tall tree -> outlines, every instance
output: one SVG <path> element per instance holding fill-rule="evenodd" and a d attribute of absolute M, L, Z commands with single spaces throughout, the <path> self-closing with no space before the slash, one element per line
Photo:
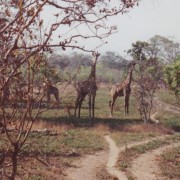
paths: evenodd
<path fill-rule="evenodd" d="M 91 52 L 94 50 L 88 48 L 88 39 L 96 39 L 101 40 L 116 32 L 116 26 L 107 27 L 105 22 L 112 16 L 125 13 L 135 5 L 137 4 L 138 0 L 61 0 L 56 1 L 52 0 L 0 0 L 0 7 L 1 8 L 0 15 L 0 87 L 0 109 L 1 121 L 9 143 L 9 147 L 4 155 L 10 156 L 11 163 L 8 162 L 9 158 L 3 156 L 1 163 L 4 170 L 1 172 L 6 172 L 7 165 L 11 165 L 11 172 L 9 178 L 13 180 L 15 179 L 17 172 L 17 162 L 22 148 L 29 134 L 33 124 L 36 119 L 41 113 L 41 109 L 35 109 L 41 102 L 43 96 L 39 96 L 34 93 L 35 75 L 39 70 L 43 57 L 49 53 L 52 53 L 54 47 L 58 47 L 65 51 L 66 48 L 79 49 L 87 52 Z M 9 132 L 12 123 L 16 123 L 17 131 Z M 50 20 L 48 24 L 47 24 L 43 15 L 47 13 Z M 11 103 L 11 111 L 7 109 L 7 103 Z M 5 173 L 0 177 L 4 178 Z M 39 82 L 43 82 L 43 78 Z"/>
<path fill-rule="evenodd" d="M 127 67 L 128 62 L 121 56 L 116 53 L 111 51 L 107 51 L 104 55 L 101 56 L 101 61 L 104 66 L 110 68 L 116 69 L 120 69 L 126 67 Z"/>
<path fill-rule="evenodd" d="M 139 41 L 137 42 L 132 44 L 132 48 L 128 52 L 134 59 L 137 62 L 135 71 L 136 73 L 134 79 L 137 84 L 137 87 L 135 91 L 138 102 L 139 110 L 141 117 L 144 121 L 145 122 L 147 122 L 150 118 L 152 107 L 154 94 L 156 91 L 162 78 L 162 69 L 161 64 L 155 56 L 151 56 L 149 52 L 149 44 L 145 42 L 141 42 Z"/>
<path fill-rule="evenodd" d="M 149 48 L 148 46 L 149 54 L 150 56 L 157 57 L 164 61 L 166 63 L 172 63 L 175 58 L 179 55 L 180 55 L 180 44 L 175 42 L 172 40 L 166 37 L 161 36 L 157 35 L 155 35 L 150 39 L 148 43 L 149 43 Z"/>
<path fill-rule="evenodd" d="M 172 91 L 174 95 L 175 95 L 178 102 L 180 103 L 180 56 L 176 58 L 173 63 L 169 64 L 164 67 L 164 75 L 165 81 L 170 91 Z"/>

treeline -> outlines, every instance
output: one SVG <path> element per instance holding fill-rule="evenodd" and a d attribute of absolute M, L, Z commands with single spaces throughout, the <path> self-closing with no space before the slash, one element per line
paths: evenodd
<path fill-rule="evenodd" d="M 68 55 L 66 54 L 61 54 L 53 52 L 47 59 L 48 65 L 52 72 L 56 71 L 56 78 L 52 77 L 56 81 L 64 81 L 77 80 L 75 79 L 81 80 L 87 77 L 89 73 L 92 61 L 92 56 L 89 54 L 82 54 L 75 52 Z M 130 60 L 136 59 L 136 57 L 132 57 L 130 50 L 127 50 L 129 57 L 128 59 L 123 58 L 118 52 L 108 51 L 102 54 L 99 59 L 97 65 L 97 75 L 98 81 L 103 82 L 117 83 L 121 81 L 124 77 Z M 146 42 L 136 42 L 131 45 L 139 43 L 138 47 L 145 43 L 147 45 L 142 47 L 143 51 L 145 52 L 146 56 L 157 59 L 157 61 L 162 65 L 163 69 L 166 65 L 171 66 L 171 64 L 179 62 L 180 48 L 180 44 L 173 41 L 166 37 L 156 35 L 150 39 Z M 169 73 L 167 69 L 164 71 Z M 168 79 L 167 75 L 165 79 Z M 52 73 L 49 73 L 49 77 L 50 75 Z M 170 79 L 166 81 L 171 81 Z"/>

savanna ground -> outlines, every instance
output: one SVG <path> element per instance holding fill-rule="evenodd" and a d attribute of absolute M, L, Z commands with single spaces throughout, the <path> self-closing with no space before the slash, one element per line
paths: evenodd
<path fill-rule="evenodd" d="M 120 154 L 116 165 L 118 169 L 124 171 L 129 179 L 133 179 L 134 178 L 130 170 L 133 159 L 143 153 L 145 153 L 171 143 L 179 142 L 180 138 L 178 133 L 180 129 L 180 125 L 179 114 L 165 111 L 157 107 L 154 107 L 153 111 L 158 113 L 155 117 L 161 122 L 158 124 L 149 123 L 145 125 L 138 114 L 136 99 L 133 94 L 133 92 L 130 98 L 130 116 L 124 116 L 123 98 L 118 98 L 114 110 L 114 117 L 110 119 L 109 112 L 109 107 L 108 103 L 110 98 L 109 87 L 101 84 L 97 92 L 94 125 L 90 127 L 90 121 L 88 118 L 88 100 L 84 101 L 80 119 L 74 117 L 74 105 L 76 93 L 72 86 L 67 87 L 66 89 L 64 84 L 59 87 L 62 99 L 59 108 L 53 108 L 43 113 L 41 117 L 36 122 L 33 127 L 34 130 L 40 130 L 47 129 L 56 133 L 53 133 L 46 131 L 40 133 L 38 132 L 32 132 L 20 156 L 17 179 L 38 180 L 59 179 L 68 180 L 67 169 L 73 167 L 74 163 L 87 156 L 103 151 L 108 151 L 108 145 L 104 137 L 106 135 L 110 135 L 117 145 L 118 146 L 126 145 L 128 148 L 128 144 L 145 140 L 160 136 L 171 135 L 171 137 L 146 143 L 146 144 L 133 147 Z M 159 159 L 159 165 L 161 173 L 167 177 L 167 179 L 171 177 L 179 179 L 180 175 L 178 171 L 179 163 L 179 152 L 178 148 L 173 148 L 162 155 Z M 165 90 L 161 90 L 156 94 L 159 99 L 164 102 L 172 105 L 179 106 L 176 102 L 174 97 Z M 100 167 L 97 171 L 96 178 L 97 180 L 108 179 L 115 179 L 109 175 L 104 167 Z M 8 145 L 5 137 L 1 134 L 0 147 L 1 153 Z"/>

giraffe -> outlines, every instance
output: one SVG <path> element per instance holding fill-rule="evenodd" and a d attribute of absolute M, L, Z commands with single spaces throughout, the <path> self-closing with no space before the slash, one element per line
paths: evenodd
<path fill-rule="evenodd" d="M 98 52 L 94 52 L 93 55 L 94 56 L 93 63 L 92 65 L 90 74 L 87 80 L 80 82 L 79 81 L 76 85 L 77 97 L 75 103 L 75 117 L 77 113 L 76 112 L 78 108 L 78 118 L 80 118 L 80 112 L 82 103 L 86 96 L 87 94 L 89 97 L 89 117 L 91 120 L 94 119 L 95 100 L 97 88 L 96 79 L 96 63 L 98 58 L 100 54 Z"/>
<path fill-rule="evenodd" d="M 120 97 L 124 96 L 124 103 L 125 111 L 125 115 L 128 115 L 129 113 L 129 99 L 131 91 L 131 86 L 130 88 L 131 84 L 132 76 L 132 72 L 136 63 L 135 62 L 131 62 L 129 65 L 129 68 L 127 78 L 120 84 L 118 84 L 112 87 L 111 90 L 111 100 L 109 102 L 110 110 L 111 110 L 110 114 L 112 118 L 113 114 L 113 110 L 114 104 L 118 96 Z"/>
<path fill-rule="evenodd" d="M 51 84 L 51 82 L 46 78 L 44 83 L 43 84 L 43 88 L 47 95 L 47 102 L 48 104 L 51 100 L 51 95 L 54 95 L 55 98 L 57 103 L 60 102 L 59 94 L 59 90 L 58 89 L 55 85 Z"/>

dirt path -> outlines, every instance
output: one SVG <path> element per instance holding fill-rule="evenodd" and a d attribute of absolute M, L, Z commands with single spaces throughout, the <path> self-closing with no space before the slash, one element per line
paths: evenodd
<path fill-rule="evenodd" d="M 109 151 L 102 151 L 97 153 L 93 155 L 88 155 L 73 163 L 73 167 L 68 169 L 67 172 L 67 180 L 95 180 L 97 179 L 96 175 L 99 170 L 104 167 L 106 167 L 107 172 L 113 177 L 115 177 L 119 179 L 120 180 L 128 180 L 126 174 L 115 167 L 116 164 L 118 159 L 119 153 L 123 152 L 126 148 L 130 148 L 134 146 L 141 145 L 145 143 L 147 143 L 153 140 L 159 139 L 163 139 L 169 136 L 169 135 L 164 136 L 160 137 L 151 138 L 143 141 L 138 142 L 130 143 L 125 146 L 121 146 L 120 149 L 111 138 L 109 135 L 106 135 L 105 138 L 109 146 Z"/>
<path fill-rule="evenodd" d="M 127 178 L 124 172 L 122 172 L 115 168 L 115 166 L 117 162 L 120 151 L 120 149 L 116 146 L 115 142 L 111 139 L 109 135 L 105 136 L 105 138 L 109 145 L 109 156 L 106 168 L 107 172 L 112 176 L 122 180 L 127 180 Z"/>
<path fill-rule="evenodd" d="M 99 170 L 103 167 L 106 167 L 107 172 L 113 177 L 115 177 L 120 180 L 128 180 L 128 179 L 125 173 L 119 170 L 115 167 L 116 164 L 118 159 L 119 153 L 123 152 L 126 148 L 130 148 L 134 146 L 143 145 L 141 144 L 147 143 L 153 140 L 159 139 L 163 139 L 169 136 L 169 135 L 164 136 L 160 137 L 151 138 L 143 141 L 138 142 L 130 143 L 125 146 L 118 147 L 108 134 L 105 138 L 105 139 L 109 145 L 109 151 L 102 151 L 97 153 L 93 155 L 88 155 L 85 157 L 74 163 L 74 167 L 67 170 L 67 179 L 70 180 L 95 180 L 97 179 L 96 175 Z M 166 146 L 150 152 L 145 154 L 144 154 L 134 161 L 133 164 L 132 173 L 139 179 L 137 180 L 142 180 L 146 179 L 153 180 L 157 179 L 158 166 L 155 160 L 156 160 L 156 155 L 158 155 L 162 153 L 168 148 L 173 147 L 173 145 L 169 145 L 171 146 Z M 156 99 L 155 102 L 156 106 L 163 108 L 164 110 L 168 110 L 172 112 L 180 114 L 180 108 L 174 107 L 175 106 L 165 104 Z M 155 119 L 156 113 L 152 116 L 152 118 L 157 124 L 158 122 L 159 121 Z M 158 179 L 160 179 L 159 176 Z"/>
<path fill-rule="evenodd" d="M 78 161 L 74 163 L 74 167 L 69 169 L 67 172 L 67 179 L 70 180 L 94 180 L 98 179 L 96 177 L 97 172 L 107 163 L 108 153 L 107 151 L 102 151 L 92 155 L 87 155 L 86 157 L 82 158 Z"/>
<path fill-rule="evenodd" d="M 162 153 L 168 149 L 176 147 L 180 145 L 180 143 L 175 143 L 177 144 L 173 144 L 156 149 L 150 152 L 144 154 L 140 156 L 136 159 L 133 161 L 132 166 L 131 173 L 132 171 L 133 176 L 139 180 L 146 180 L 144 179 L 153 180 L 161 180 L 168 179 L 161 176 L 160 171 L 158 167 L 157 156 L 161 155 Z"/>
<path fill-rule="evenodd" d="M 150 118 L 152 122 L 156 123 L 156 124 L 160 123 L 158 122 L 160 121 L 155 118 L 158 113 L 159 112 L 154 112 L 156 113 L 152 114 Z"/>
<path fill-rule="evenodd" d="M 177 114 L 180 114 L 180 108 L 169 104 L 167 104 L 161 101 L 156 98 L 154 98 L 154 105 L 158 107 L 159 108 L 161 108 L 165 110 L 165 111 L 169 111 Z"/>
<path fill-rule="evenodd" d="M 116 145 L 114 141 L 111 139 L 109 135 L 108 135 L 104 137 L 106 138 L 105 139 L 109 145 L 109 151 L 106 151 L 100 152 L 94 155 L 89 155 L 82 159 L 74 163 L 74 166 L 77 168 L 70 168 L 67 172 L 68 176 L 68 180 L 96 180 L 96 174 L 100 168 L 105 167 L 106 167 L 107 172 L 114 177 L 117 177 L 119 180 L 121 177 L 121 180 L 128 180 L 123 172 L 121 172 L 114 167 L 117 161 L 120 150 Z"/>
<path fill-rule="evenodd" d="M 130 143 L 125 146 L 123 146 L 119 148 L 117 147 L 115 143 L 110 137 L 111 136 L 105 136 L 105 138 L 109 145 L 109 157 L 108 162 L 106 167 L 107 171 L 110 175 L 119 179 L 120 180 L 128 180 L 127 176 L 126 176 L 125 172 L 121 171 L 115 167 L 116 164 L 118 159 L 119 153 L 123 152 L 127 148 L 132 148 L 130 147 L 141 145 L 149 142 L 153 140 L 162 139 L 169 137 L 171 135 L 167 135 L 163 136 L 152 138 L 142 141 L 138 142 Z"/>

